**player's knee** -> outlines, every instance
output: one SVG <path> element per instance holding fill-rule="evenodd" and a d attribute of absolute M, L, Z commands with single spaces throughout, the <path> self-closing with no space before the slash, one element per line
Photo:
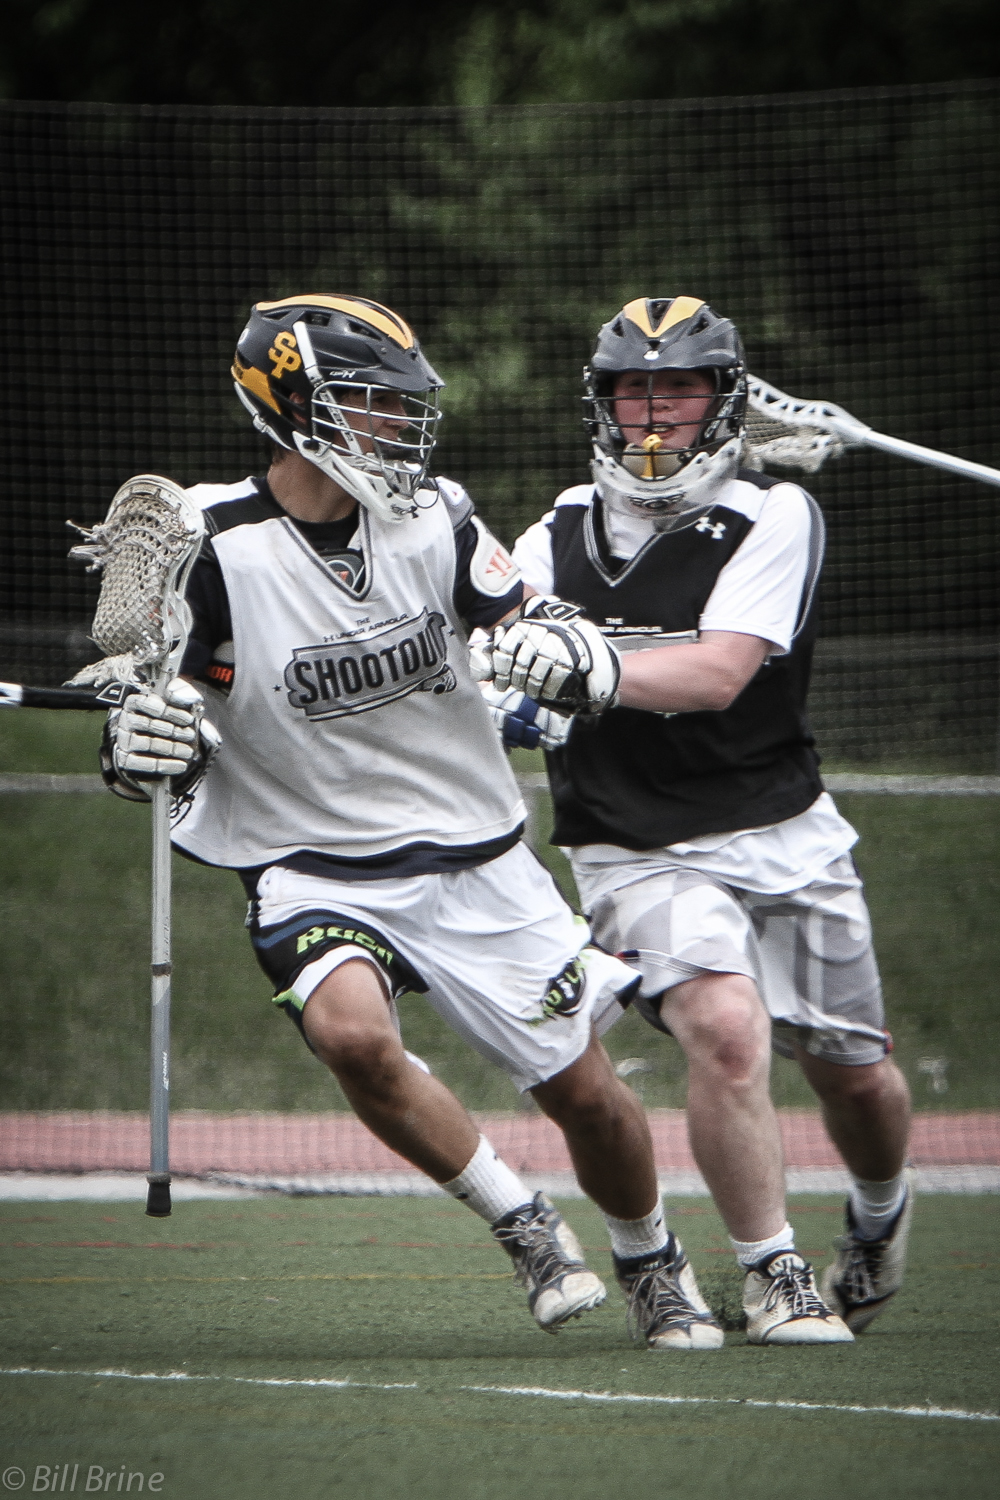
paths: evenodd
<path fill-rule="evenodd" d="M 635 1096 L 615 1076 L 601 1048 L 603 1067 L 589 1053 L 575 1064 L 531 1091 L 536 1101 L 547 1116 L 562 1127 L 571 1126 L 576 1130 L 601 1129 L 618 1116 Z"/>
<path fill-rule="evenodd" d="M 306 1017 L 307 1034 L 317 1054 L 338 1078 L 358 1086 L 368 1085 L 384 1088 L 406 1063 L 402 1048 L 394 1032 L 349 1019 L 333 1022 L 327 1017 L 310 1033 L 307 1006 Z"/>
<path fill-rule="evenodd" d="M 906 1105 L 909 1097 L 908 1088 L 902 1074 L 888 1058 L 878 1063 L 858 1066 L 828 1064 L 818 1077 L 813 1076 L 810 1080 L 823 1102 L 834 1105 L 847 1105 L 862 1110 L 875 1110 L 889 1102 Z"/>
<path fill-rule="evenodd" d="M 591 1131 L 603 1131 L 609 1124 L 616 1121 L 620 1112 L 619 1101 L 609 1092 L 599 1096 L 589 1090 L 568 1090 L 546 1095 L 543 1091 L 535 1092 L 537 1100 L 544 1113 L 563 1129 L 570 1129 L 575 1133 Z"/>
<path fill-rule="evenodd" d="M 664 1016 L 679 1039 L 691 1062 L 719 1074 L 720 1080 L 735 1086 L 754 1084 L 770 1064 L 770 1021 L 752 982 L 739 975 L 711 975 L 678 987 L 682 992 L 673 1003 L 672 1014 Z"/>
<path fill-rule="evenodd" d="M 769 1036 L 760 1034 L 759 1028 L 747 1026 L 745 1017 L 732 1016 L 724 1019 L 704 1044 L 705 1059 L 731 1088 L 752 1087 L 768 1069 L 770 1060 Z"/>

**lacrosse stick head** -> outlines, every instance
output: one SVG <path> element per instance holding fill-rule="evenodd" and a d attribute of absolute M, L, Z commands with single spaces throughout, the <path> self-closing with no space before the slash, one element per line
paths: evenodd
<path fill-rule="evenodd" d="M 865 430 L 862 424 L 841 408 L 829 402 L 797 398 L 787 395 L 756 376 L 748 375 L 748 393 L 744 460 L 749 467 L 760 469 L 769 464 L 798 469 L 807 473 L 817 472 L 827 460 L 839 458 L 851 446 L 857 445 L 858 439 L 851 436 L 852 427 L 860 434 Z"/>
<path fill-rule="evenodd" d="M 83 669 L 73 680 L 97 686 L 112 680 L 140 682 L 160 690 L 178 672 L 190 629 L 191 615 L 183 594 L 206 529 L 202 512 L 175 483 L 158 475 L 139 475 L 127 481 L 115 495 L 104 521 L 90 528 L 75 527 L 86 540 L 70 550 L 70 557 L 88 563 L 88 571 L 101 571 L 101 588 L 91 634 L 96 644 L 105 652 L 105 660 Z"/>

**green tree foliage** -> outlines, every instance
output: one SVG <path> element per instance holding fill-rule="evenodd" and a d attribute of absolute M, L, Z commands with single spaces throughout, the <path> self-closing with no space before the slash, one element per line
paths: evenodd
<path fill-rule="evenodd" d="M 987 82 L 709 100 L 347 110 L 2 104 L 0 256 L 7 269 L 10 348 L 33 350 L 17 377 L 21 404 L 0 478 L 8 499 L 0 525 L 12 562 L 0 582 L 0 648 L 59 639 L 60 622 L 82 625 L 89 613 L 82 574 L 65 562 L 65 518 L 96 520 L 124 475 L 155 470 L 185 481 L 230 480 L 259 469 L 260 448 L 227 378 L 233 343 L 252 300 L 308 290 L 352 288 L 407 314 L 448 383 L 437 471 L 467 482 L 486 518 L 510 541 L 568 485 L 587 479 L 589 454 L 580 422 L 580 373 L 597 328 L 631 296 L 700 294 L 742 328 L 753 371 L 794 394 L 835 399 L 880 430 L 995 464 L 994 409 L 985 397 L 996 356 L 995 247 L 1000 232 L 997 163 L 998 86 Z M 881 765 L 905 756 L 911 769 L 993 769 L 997 716 L 995 559 L 1000 515 L 992 489 L 860 453 L 815 476 L 831 530 L 823 609 L 826 659 L 812 700 L 829 754 Z M 33 681 L 37 666 L 16 656 L 0 675 Z"/>
<path fill-rule="evenodd" d="M 601 101 L 751 94 L 996 76 L 1000 71 L 994 6 L 986 0 L 814 0 L 538 0 L 531 3 L 389 0 L 376 9 L 357 0 L 331 0 L 284 12 L 266 0 L 171 0 L 170 4 L 141 8 L 132 0 L 7 0 L 0 52 L 0 96 L 15 99 L 285 106 L 366 106 Z"/>

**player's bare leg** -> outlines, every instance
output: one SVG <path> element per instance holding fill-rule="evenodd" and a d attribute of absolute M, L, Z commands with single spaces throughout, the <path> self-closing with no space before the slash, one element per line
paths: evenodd
<path fill-rule="evenodd" d="M 624 1220 L 637 1220 L 649 1214 L 660 1201 L 648 1122 L 637 1096 L 617 1077 L 603 1045 L 595 1036 L 585 1053 L 567 1069 L 530 1091 L 544 1113 L 562 1129 L 581 1188 L 607 1213 Z"/>
<path fill-rule="evenodd" d="M 479 1131 L 459 1100 L 440 1082 L 410 1063 L 391 1018 L 384 988 L 374 968 L 363 959 L 347 961 L 335 970 L 313 992 L 302 1013 L 305 1033 L 320 1059 L 331 1069 L 360 1120 L 384 1143 L 440 1184 L 458 1177 L 471 1160 L 479 1143 Z"/>
<path fill-rule="evenodd" d="M 638 1099 L 616 1075 L 601 1042 L 594 1035 L 586 1052 L 570 1067 L 531 1091 L 542 1110 L 563 1130 L 580 1185 L 603 1210 L 612 1242 L 616 1276 L 628 1303 L 628 1322 L 635 1339 L 656 1351 L 702 1351 L 722 1348 L 724 1335 L 701 1296 L 681 1243 L 668 1231 L 659 1192 L 647 1119 Z"/>
<path fill-rule="evenodd" d="M 688 1118 L 692 1149 L 731 1235 L 738 1258 L 747 1272 L 744 1295 L 749 1341 L 764 1344 L 837 1343 L 851 1340 L 851 1333 L 838 1316 L 831 1314 L 818 1295 L 811 1267 L 794 1251 L 794 1236 L 786 1221 L 783 1161 L 779 1127 L 769 1092 L 771 1029 L 769 1016 L 752 981 L 742 974 L 709 973 L 684 982 L 667 992 L 660 1014 L 685 1051 L 689 1065 Z"/>
<path fill-rule="evenodd" d="M 605 1301 L 604 1283 L 586 1267 L 576 1236 L 543 1194 L 532 1195 L 491 1148 L 459 1101 L 445 1086 L 409 1061 L 390 1016 L 385 991 L 375 969 L 364 960 L 349 960 L 333 971 L 311 995 L 302 1015 L 305 1033 L 318 1055 L 333 1072 L 358 1116 L 381 1141 L 427 1174 L 489 1223 L 494 1236 L 514 1261 L 516 1279 L 527 1287 L 529 1308 L 540 1326 L 553 1333 L 566 1322 Z"/>
<path fill-rule="evenodd" d="M 795 1049 L 804 1074 L 820 1098 L 826 1128 L 855 1180 L 846 1208 L 846 1232 L 836 1242 L 837 1257 L 824 1274 L 822 1288 L 826 1301 L 837 1309 L 854 1332 L 861 1333 L 885 1307 L 902 1284 L 913 1205 L 912 1175 L 904 1171 L 910 1119 L 910 1097 L 906 1080 L 891 1059 L 854 1067 L 835 1064 Z"/>
<path fill-rule="evenodd" d="M 910 1097 L 907 1083 L 899 1068 L 888 1058 L 870 1065 L 844 1066 L 814 1057 L 797 1046 L 796 1057 L 808 1082 L 819 1097 L 826 1129 L 852 1174 L 861 1179 L 881 1181 L 896 1177 L 904 1168 L 910 1122 Z"/>
<path fill-rule="evenodd" d="M 744 1292 L 748 1340 L 758 1344 L 848 1343 L 853 1337 L 843 1322 L 824 1305 L 817 1290 L 812 1269 L 794 1250 L 794 1235 L 786 1220 L 783 1157 L 778 1123 L 769 1092 L 771 1021 L 751 979 L 734 973 L 710 973 L 688 980 L 667 992 L 660 1014 L 684 1049 L 689 1064 L 688 1121 L 692 1149 L 731 1236 L 738 1259 L 747 1273 Z"/>
<path fill-rule="evenodd" d="M 736 973 L 700 975 L 668 990 L 660 1013 L 686 1054 L 688 1065 L 688 1127 L 692 1150 L 730 1234 L 740 1242 L 763 1241 L 777 1234 L 785 1223 L 785 1183 L 780 1132 L 769 1090 L 771 1039 L 769 1018 L 752 980 Z"/>

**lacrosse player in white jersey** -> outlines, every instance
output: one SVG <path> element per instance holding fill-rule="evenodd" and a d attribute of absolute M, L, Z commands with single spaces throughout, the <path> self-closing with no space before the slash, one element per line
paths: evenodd
<path fill-rule="evenodd" d="M 403 319 L 377 303 L 353 296 L 309 295 L 256 304 L 238 343 L 233 370 L 237 394 L 273 447 L 267 476 L 189 491 L 203 507 L 209 536 L 186 593 L 194 619 L 183 672 L 162 701 L 146 692 L 110 720 L 102 757 L 113 790 L 140 798 L 153 777 L 175 776 L 173 845 L 191 858 L 239 872 L 248 893 L 250 938 L 280 1005 L 337 1079 L 360 1118 L 380 1139 L 483 1217 L 514 1262 L 536 1321 L 549 1331 L 603 1301 L 605 1293 L 568 1226 L 541 1193 L 533 1196 L 496 1154 L 455 1097 L 403 1049 L 394 1002 L 404 991 L 419 991 L 479 1053 L 500 1065 L 564 1131 L 580 1183 L 604 1210 L 617 1253 L 639 1253 L 663 1242 L 662 1215 L 647 1122 L 633 1093 L 616 1077 L 595 1030 L 621 1011 L 639 980 L 634 970 L 595 948 L 541 864 L 521 840 L 525 811 L 489 714 L 470 674 L 464 624 L 490 628 L 521 605 L 523 588 L 515 565 L 478 518 L 460 484 L 428 477 L 441 383 Z M 675 1347 L 722 1342 L 704 1307 L 672 1334 Z M 532 711 L 517 722 L 526 743 L 544 731 L 549 716 Z"/>
<path fill-rule="evenodd" d="M 652 1025 L 675 1036 L 688 1058 L 688 1126 L 692 1147 L 746 1271 L 744 1299 L 751 1343 L 782 1344 L 846 1342 L 870 1323 L 900 1286 L 913 1198 L 904 1170 L 909 1114 L 906 1081 L 891 1060 L 863 890 L 849 851 L 858 837 L 824 791 L 804 711 L 815 626 L 815 593 L 823 552 L 823 517 L 802 488 L 741 467 L 747 377 L 737 330 L 696 297 L 636 298 L 601 329 L 585 382 L 594 483 L 568 489 L 515 546 L 513 557 L 538 595 L 480 657 L 479 675 L 493 677 L 493 691 L 521 689 L 550 709 L 581 710 L 564 744 L 547 755 L 557 818 L 552 841 L 569 847 L 581 901 L 599 943 L 639 966 L 644 978 L 636 1004 Z M 786 1220 L 781 1139 L 768 1082 L 771 1041 L 777 1051 L 798 1061 L 821 1101 L 826 1127 L 854 1177 L 844 1236 L 819 1291 Z M 672 1266 L 654 1259 L 618 1263 L 619 1280 L 643 1301 L 636 1314 L 647 1329 L 670 1325 L 679 1303 Z"/>

